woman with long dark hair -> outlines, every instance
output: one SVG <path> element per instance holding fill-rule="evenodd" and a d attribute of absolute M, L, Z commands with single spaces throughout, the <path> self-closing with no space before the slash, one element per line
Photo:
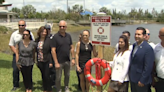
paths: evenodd
<path fill-rule="evenodd" d="M 89 42 L 90 32 L 88 30 L 84 30 L 82 33 L 81 42 L 80 40 L 77 44 L 76 53 L 76 64 L 77 70 L 79 74 L 80 79 L 80 83 L 82 91 L 83 92 L 89 92 L 89 82 L 85 79 L 84 70 L 86 62 L 90 59 L 91 59 L 91 52 L 93 52 L 93 54 L 96 58 L 97 54 L 96 50 L 95 45 L 92 45 L 90 41 Z"/>
<path fill-rule="evenodd" d="M 42 75 L 42 79 L 44 92 L 52 92 L 51 82 L 50 75 L 50 68 L 53 66 L 52 63 L 51 49 L 50 44 L 50 38 L 48 36 L 48 30 L 43 26 L 41 26 L 38 31 L 37 33 L 38 37 L 35 41 L 36 41 L 37 45 L 37 63 L 38 67 L 40 70 Z"/>
<path fill-rule="evenodd" d="M 118 52 L 114 55 L 113 62 L 112 71 L 110 84 L 108 90 L 108 92 L 128 92 L 128 87 L 129 83 L 128 72 L 130 60 L 129 42 L 127 37 L 125 35 L 121 35 L 119 38 L 119 48 Z"/>
<path fill-rule="evenodd" d="M 33 66 L 35 59 L 35 47 L 36 45 L 34 41 L 32 41 L 32 38 L 30 34 L 30 31 L 26 29 L 23 33 L 23 38 L 16 46 L 16 60 L 18 69 L 21 71 L 23 78 L 23 82 L 26 89 L 26 92 L 32 92 L 32 72 Z"/>

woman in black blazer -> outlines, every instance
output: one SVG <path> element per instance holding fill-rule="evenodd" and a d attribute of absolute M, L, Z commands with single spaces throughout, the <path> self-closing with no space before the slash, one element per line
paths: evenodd
<path fill-rule="evenodd" d="M 37 45 L 37 49 L 36 47 L 37 53 L 37 63 L 38 67 L 40 70 L 42 74 L 43 87 L 44 91 L 45 92 L 52 92 L 51 82 L 50 77 L 50 68 L 53 66 L 52 63 L 51 49 L 50 44 L 50 38 L 48 36 L 48 30 L 45 30 L 47 29 L 43 26 L 41 26 L 38 31 L 37 33 L 38 37 L 35 41 L 36 41 Z"/>

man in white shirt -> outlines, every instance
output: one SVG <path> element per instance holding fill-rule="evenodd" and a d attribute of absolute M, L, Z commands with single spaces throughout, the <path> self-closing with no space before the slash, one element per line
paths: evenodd
<path fill-rule="evenodd" d="M 13 87 L 11 91 L 15 91 L 19 86 L 19 71 L 16 65 L 16 56 L 15 58 L 16 48 L 15 47 L 17 43 L 21 40 L 22 40 L 23 32 L 24 31 L 26 26 L 26 22 L 24 20 L 20 20 L 18 23 L 18 27 L 19 29 L 13 32 L 10 38 L 9 45 L 9 46 L 13 53 L 13 59 L 12 63 L 13 71 Z M 31 31 L 31 35 L 34 41 L 34 37 Z"/>
<path fill-rule="evenodd" d="M 155 48 L 155 44 L 153 42 L 149 41 L 150 36 L 150 32 L 147 28 L 146 31 L 145 42 L 146 40 L 153 49 Z"/>
<path fill-rule="evenodd" d="M 157 44 L 154 50 L 155 56 L 155 62 L 156 68 L 157 78 L 155 86 L 156 92 L 164 92 L 164 26 L 159 32 L 159 37 L 161 40 L 161 42 Z"/>

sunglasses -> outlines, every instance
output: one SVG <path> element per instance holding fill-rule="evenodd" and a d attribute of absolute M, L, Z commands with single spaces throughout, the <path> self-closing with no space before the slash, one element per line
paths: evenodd
<path fill-rule="evenodd" d="M 17 25 L 20 26 L 26 26 L 24 25 Z"/>
<path fill-rule="evenodd" d="M 30 34 L 23 34 L 23 36 L 28 36 Z"/>
<path fill-rule="evenodd" d="M 89 36 L 87 35 L 82 35 L 85 36 Z"/>
<path fill-rule="evenodd" d="M 150 35 L 150 33 L 147 33 L 147 35 Z"/>
<path fill-rule="evenodd" d="M 59 26 L 61 29 L 61 27 L 65 28 L 67 26 Z"/>

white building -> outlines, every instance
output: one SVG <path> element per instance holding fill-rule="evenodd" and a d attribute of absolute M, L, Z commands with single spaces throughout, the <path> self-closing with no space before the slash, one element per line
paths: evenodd
<path fill-rule="evenodd" d="M 13 20 L 11 19 L 15 16 L 13 15 L 16 15 L 16 13 L 8 11 L 8 7 L 13 5 L 11 4 L 9 4 L 5 2 L 1 4 L 0 5 L 0 22 L 9 22 Z"/>

